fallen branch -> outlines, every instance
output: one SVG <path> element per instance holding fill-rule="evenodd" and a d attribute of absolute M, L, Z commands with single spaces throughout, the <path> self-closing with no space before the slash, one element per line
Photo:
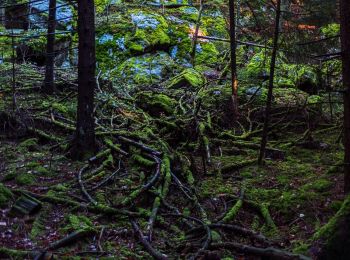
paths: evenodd
<path fill-rule="evenodd" d="M 311 260 L 311 258 L 302 255 L 296 254 L 291 253 L 283 250 L 271 247 L 265 248 L 261 248 L 255 247 L 233 242 L 225 242 L 223 243 L 212 243 L 209 248 L 212 249 L 219 249 L 223 248 L 227 249 L 231 249 L 237 252 L 249 255 L 253 255 L 263 257 L 267 257 L 267 259 L 271 259 L 290 260 L 296 259 L 305 260 Z"/>
<path fill-rule="evenodd" d="M 145 238 L 141 230 L 135 221 L 136 220 L 130 219 L 130 222 L 134 231 L 136 234 L 140 242 L 148 253 L 153 257 L 158 260 L 167 260 L 168 258 L 168 256 L 159 252 L 155 249 L 152 246 Z"/>
<path fill-rule="evenodd" d="M 90 196 L 90 195 L 85 188 L 81 176 L 89 167 L 88 165 L 84 166 L 79 172 L 77 178 L 78 178 L 78 182 L 80 186 L 81 190 L 84 195 L 89 201 L 95 205 L 98 203 Z"/>

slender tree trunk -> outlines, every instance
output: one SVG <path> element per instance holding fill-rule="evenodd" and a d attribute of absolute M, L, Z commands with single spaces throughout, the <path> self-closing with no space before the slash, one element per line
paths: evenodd
<path fill-rule="evenodd" d="M 235 9 L 235 1 L 233 0 L 229 0 L 229 15 L 230 37 L 230 43 L 231 59 L 231 63 L 232 93 L 232 106 L 233 116 L 234 116 L 233 120 L 237 118 L 238 112 L 238 86 L 237 73 L 236 52 L 236 30 Z"/>
<path fill-rule="evenodd" d="M 191 62 L 193 67 L 195 67 L 195 60 L 197 45 L 198 36 L 201 22 L 201 19 L 203 11 L 203 2 L 204 1 L 200 0 L 200 5 L 198 17 L 196 24 L 195 31 L 193 35 L 192 49 L 191 52 Z"/>
<path fill-rule="evenodd" d="M 43 87 L 43 91 L 48 94 L 52 94 L 53 93 L 55 89 L 54 80 L 54 61 L 55 57 L 54 50 L 55 40 L 56 18 L 56 0 L 50 0 L 49 5 L 48 29 L 47 34 L 46 62 L 46 66 L 45 79 Z"/>
<path fill-rule="evenodd" d="M 342 66 L 344 91 L 344 145 L 345 149 L 344 164 L 344 189 L 345 193 L 350 193 L 350 0 L 340 0 L 340 6 L 341 28 L 341 35 L 342 57 Z"/>
<path fill-rule="evenodd" d="M 270 67 L 269 86 L 265 111 L 265 116 L 262 137 L 259 157 L 258 161 L 259 165 L 262 165 L 265 156 L 265 152 L 267 143 L 270 114 L 272 103 L 274 80 L 275 67 L 276 59 L 278 48 L 279 30 L 281 11 L 281 0 L 277 0 L 275 28 L 272 54 Z"/>
<path fill-rule="evenodd" d="M 6 21 L 5 14 L 5 8 L 1 7 L 0 10 L 0 25 L 5 26 L 5 19 Z"/>
<path fill-rule="evenodd" d="M 78 48 L 79 52 L 78 71 L 78 97 L 77 120 L 76 133 L 73 145 L 72 156 L 79 159 L 91 154 L 95 152 L 95 142 L 94 119 L 93 111 L 94 107 L 94 92 L 96 85 L 95 68 L 96 70 L 95 37 L 95 17 L 94 0 L 78 0 L 78 31 L 79 41 Z"/>

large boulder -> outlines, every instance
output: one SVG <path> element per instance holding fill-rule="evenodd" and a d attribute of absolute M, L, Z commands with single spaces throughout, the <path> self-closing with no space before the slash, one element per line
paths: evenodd
<path fill-rule="evenodd" d="M 137 11 L 132 13 L 131 14 L 131 20 L 134 25 L 136 29 L 133 35 L 128 39 L 129 43 L 128 48 L 132 51 L 137 53 L 140 52 L 144 52 L 149 50 L 160 49 L 167 49 L 170 44 L 170 39 L 168 35 L 168 26 L 167 22 L 164 17 L 156 13 L 149 13 L 142 11 Z"/>
<path fill-rule="evenodd" d="M 154 54 L 146 54 L 139 56 L 133 57 L 128 59 L 124 62 L 111 73 L 112 78 L 114 78 L 128 84 L 141 85 L 150 85 L 158 82 L 162 79 L 175 68 L 175 64 L 170 57 L 166 52 L 158 52 Z"/>

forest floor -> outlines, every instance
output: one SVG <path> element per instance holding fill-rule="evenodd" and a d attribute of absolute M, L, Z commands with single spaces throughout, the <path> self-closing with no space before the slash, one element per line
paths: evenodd
<path fill-rule="evenodd" d="M 218 256 L 229 259 L 239 256 L 261 257 L 242 247 L 246 245 L 258 248 L 272 247 L 296 254 L 312 254 L 313 234 L 334 215 L 341 206 L 343 185 L 341 164 L 344 152 L 339 139 L 341 129 L 337 124 L 326 122 L 319 113 L 300 107 L 275 107 L 272 117 L 272 125 L 265 166 L 257 166 L 261 124 L 261 108 L 254 106 L 243 107 L 241 111 L 241 126 L 229 127 L 223 120 L 227 114 L 224 109 L 227 96 L 214 101 L 212 96 L 202 96 L 202 102 L 195 101 L 197 93 L 181 92 L 158 88 L 153 89 L 153 94 L 143 90 L 134 95 L 142 97 L 142 101 L 118 96 L 98 96 L 96 103 L 97 110 L 96 129 L 100 153 L 83 162 L 71 161 L 66 154 L 74 131 L 75 91 L 63 91 L 53 97 L 45 96 L 24 79 L 25 84 L 17 92 L 17 110 L 11 113 L 11 88 L 6 89 L 2 96 L 4 111 L 0 116 L 2 126 L 0 130 L 0 200 L 1 204 L 0 227 L 0 257 L 19 259 L 48 252 L 60 259 L 82 258 L 125 259 L 163 258 L 164 254 L 172 258 L 198 257 L 204 255 Z"/>

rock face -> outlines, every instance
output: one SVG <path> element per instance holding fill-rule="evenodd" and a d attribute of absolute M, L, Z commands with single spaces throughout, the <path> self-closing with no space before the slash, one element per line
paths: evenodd
<path fill-rule="evenodd" d="M 113 75 L 117 75 L 116 70 L 123 68 L 122 79 L 126 80 L 131 83 L 137 82 L 143 84 L 148 84 L 156 82 L 170 68 L 175 72 L 183 71 L 184 68 L 193 67 L 190 63 L 191 57 L 190 57 L 193 41 L 193 36 L 195 29 L 195 24 L 198 14 L 198 10 L 193 7 L 182 7 L 184 8 L 167 9 L 164 14 L 153 9 L 147 9 L 131 8 L 123 12 L 115 11 L 109 18 L 109 23 L 98 23 L 97 28 L 97 59 L 103 72 Z M 196 47 L 196 63 L 205 66 L 215 66 L 219 52 L 214 44 L 206 40 L 198 39 Z M 208 24 L 208 28 L 214 28 L 212 24 L 214 16 L 207 15 L 202 18 Z M 208 32 L 204 24 L 200 29 L 199 34 L 207 36 Z M 146 68 L 145 60 L 148 65 L 152 56 L 151 69 Z M 167 1 L 167 3 L 181 3 L 177 1 Z M 118 5 L 115 5 L 113 10 L 117 9 Z M 163 59 L 159 59 L 160 52 Z M 123 64 L 118 66 L 115 64 Z M 140 71 L 141 75 L 137 75 Z"/>

